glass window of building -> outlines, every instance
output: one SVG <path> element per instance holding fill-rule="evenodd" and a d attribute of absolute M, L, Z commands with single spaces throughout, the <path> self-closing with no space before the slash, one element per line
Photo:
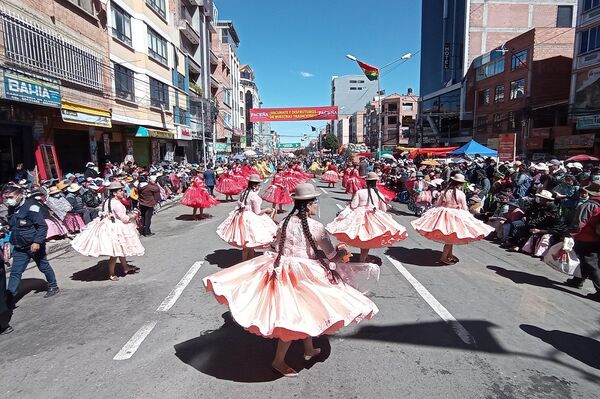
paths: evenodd
<path fill-rule="evenodd" d="M 94 9 L 93 0 L 67 0 L 85 11 L 90 14 L 94 14 Z"/>
<path fill-rule="evenodd" d="M 584 12 L 588 11 L 593 8 L 600 6 L 600 0 L 584 0 L 583 9 Z"/>
<path fill-rule="evenodd" d="M 588 53 L 600 48 L 600 27 L 596 26 L 588 30 L 580 32 L 580 45 L 579 54 Z"/>
<path fill-rule="evenodd" d="M 112 36 L 130 46 L 132 45 L 131 36 L 131 16 L 122 9 L 113 3 L 111 6 L 112 30 Z"/>
<path fill-rule="evenodd" d="M 527 50 L 523 50 L 517 53 L 513 53 L 511 60 L 511 70 L 515 70 L 523 67 L 527 67 L 527 60 L 528 52 Z"/>
<path fill-rule="evenodd" d="M 523 79 L 518 79 L 520 80 L 512 81 L 510 84 L 511 88 L 510 97 L 511 100 L 517 99 L 523 97 L 525 94 L 525 80 Z"/>
<path fill-rule="evenodd" d="M 573 24 L 572 25 L 573 17 L 573 6 L 569 5 L 559 5 L 557 12 L 557 18 L 556 27 L 563 28 L 571 28 Z"/>
<path fill-rule="evenodd" d="M 150 90 L 151 106 L 159 108 L 163 105 L 167 110 L 169 107 L 169 93 L 167 85 L 153 78 L 149 78 L 150 80 Z"/>
<path fill-rule="evenodd" d="M 155 31 L 152 28 L 148 27 L 148 53 L 150 57 L 163 64 L 166 65 L 168 64 L 167 51 L 167 41 L 163 38 Z"/>
<path fill-rule="evenodd" d="M 161 16 L 161 17 L 166 18 L 166 13 L 165 0 L 146 0 L 146 4 L 154 11 Z"/>
<path fill-rule="evenodd" d="M 495 89 L 495 102 L 500 102 L 504 101 L 504 85 L 497 85 Z"/>
<path fill-rule="evenodd" d="M 405 111 L 413 111 L 413 103 L 403 103 L 402 106 L 402 110 Z"/>
<path fill-rule="evenodd" d="M 114 68 L 115 80 L 115 93 L 116 97 L 122 99 L 130 101 L 135 101 L 134 84 L 134 73 L 133 71 L 118 64 L 115 64 Z"/>
<path fill-rule="evenodd" d="M 478 105 L 486 105 L 490 103 L 490 90 L 488 89 L 483 89 L 485 90 L 480 90 L 478 93 Z"/>

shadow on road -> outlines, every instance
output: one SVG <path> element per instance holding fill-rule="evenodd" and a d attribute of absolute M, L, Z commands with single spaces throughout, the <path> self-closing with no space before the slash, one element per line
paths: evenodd
<path fill-rule="evenodd" d="M 205 259 L 209 264 L 217 266 L 222 269 L 230 267 L 242 261 L 242 249 L 231 248 L 229 249 L 219 249 L 210 254 L 206 255 Z"/>
<path fill-rule="evenodd" d="M 71 280 L 78 281 L 88 282 L 97 281 L 104 281 L 109 280 L 108 263 L 108 259 L 104 259 L 99 261 L 96 265 L 90 267 L 76 272 L 71 276 Z M 117 262 L 115 272 L 118 277 L 124 277 L 126 276 L 120 263 L 118 259 Z M 128 262 L 129 266 L 133 266 L 132 262 Z"/>
<path fill-rule="evenodd" d="M 391 247 L 386 250 L 385 254 L 388 255 L 402 263 L 413 265 L 421 266 L 444 267 L 447 266 L 440 263 L 439 260 L 441 256 L 441 251 L 434 250 L 430 249 L 418 248 Z"/>
<path fill-rule="evenodd" d="M 47 291 L 48 286 L 46 280 L 37 278 L 26 278 L 21 280 L 15 298 L 15 302 L 17 302 L 25 296 L 31 292 L 38 293 Z"/>
<path fill-rule="evenodd" d="M 558 330 L 547 330 L 531 325 L 523 324 L 519 327 L 526 333 L 540 339 L 544 342 L 552 346 L 557 350 L 595 369 L 600 369 L 600 342 L 592 338 Z"/>
<path fill-rule="evenodd" d="M 587 298 L 583 295 L 575 292 L 561 286 L 562 283 L 551 280 L 546 277 L 515 270 L 509 270 L 498 266 L 488 265 L 487 268 L 493 271 L 500 276 L 507 278 L 518 284 L 526 284 L 545 288 L 549 288 L 564 292 L 581 298 Z"/>
<path fill-rule="evenodd" d="M 226 312 L 222 316 L 225 322 L 219 329 L 202 332 L 200 336 L 175 345 L 175 355 L 183 362 L 203 373 L 219 379 L 241 382 L 266 382 L 275 380 L 282 377 L 271 370 L 271 364 L 275 352 L 277 341 L 260 337 L 246 331 L 233 320 L 230 313 Z M 303 361 L 303 347 L 300 341 L 293 343 L 286 358 L 289 365 L 298 371 L 308 369 L 318 361 L 323 361 L 328 358 L 331 348 L 326 337 L 314 338 L 315 347 L 322 348 L 322 354 L 317 359 L 307 362 Z"/>
<path fill-rule="evenodd" d="M 175 219 L 181 221 L 198 221 L 212 218 L 213 217 L 211 214 L 205 213 L 202 215 L 198 215 L 195 217 L 191 214 L 183 214 L 176 217 Z"/>

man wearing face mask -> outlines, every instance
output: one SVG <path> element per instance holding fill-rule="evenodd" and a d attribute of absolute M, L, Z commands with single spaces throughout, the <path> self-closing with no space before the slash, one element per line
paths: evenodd
<path fill-rule="evenodd" d="M 34 260 L 38 268 L 45 276 L 48 283 L 48 288 L 45 297 L 51 297 L 59 292 L 55 274 L 46 257 L 45 239 L 47 232 L 47 225 L 41 212 L 40 206 L 32 199 L 25 198 L 22 189 L 16 186 L 10 186 L 4 190 L 5 203 L 8 208 L 8 224 L 11 232 L 10 243 L 14 246 L 13 255 L 13 263 L 7 288 L 9 299 L 13 304 L 22 275 L 30 260 Z"/>

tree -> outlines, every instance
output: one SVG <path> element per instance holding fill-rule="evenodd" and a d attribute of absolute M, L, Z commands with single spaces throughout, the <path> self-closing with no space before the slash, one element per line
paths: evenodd
<path fill-rule="evenodd" d="M 339 142 L 337 136 L 331 133 L 329 133 L 326 137 L 324 141 L 323 147 L 333 152 L 338 150 L 339 148 Z"/>

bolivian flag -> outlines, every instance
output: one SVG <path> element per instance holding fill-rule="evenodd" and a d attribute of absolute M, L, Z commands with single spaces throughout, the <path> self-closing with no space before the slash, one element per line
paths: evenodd
<path fill-rule="evenodd" d="M 366 77 L 371 81 L 377 80 L 379 77 L 379 70 L 378 68 L 360 61 L 356 59 L 356 61 L 360 67 L 363 71 Z"/>

